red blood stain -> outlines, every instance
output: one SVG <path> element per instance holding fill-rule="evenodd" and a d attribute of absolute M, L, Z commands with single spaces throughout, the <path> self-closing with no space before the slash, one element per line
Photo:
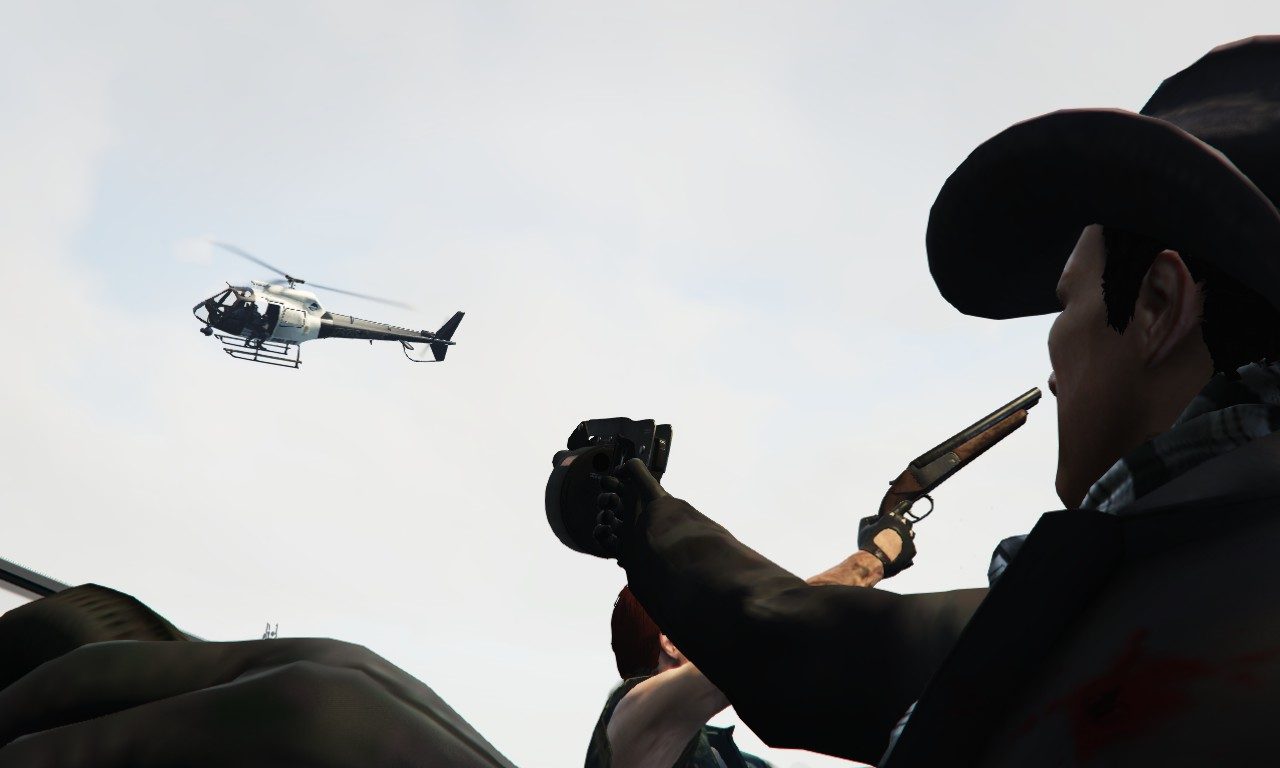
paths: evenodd
<path fill-rule="evenodd" d="M 1235 656 L 1215 664 L 1202 659 L 1155 654 L 1145 648 L 1147 630 L 1137 630 L 1130 635 L 1124 646 L 1105 672 L 1085 682 L 1069 693 L 1049 703 L 1042 712 L 1029 716 L 1018 729 L 1019 734 L 1029 732 L 1045 717 L 1060 712 L 1069 720 L 1074 740 L 1077 760 L 1088 761 L 1104 748 L 1114 743 L 1131 738 L 1177 714 L 1187 710 L 1192 699 L 1190 685 L 1196 681 L 1220 676 L 1240 685 L 1254 687 L 1260 683 L 1256 668 L 1280 658 L 1280 647 Z"/>

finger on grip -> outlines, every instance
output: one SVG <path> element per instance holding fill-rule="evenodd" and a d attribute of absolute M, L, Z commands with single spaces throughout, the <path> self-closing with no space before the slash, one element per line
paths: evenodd
<path fill-rule="evenodd" d="M 619 477 L 627 487 L 638 494 L 642 502 L 649 502 L 669 495 L 652 475 L 643 460 L 637 458 L 633 458 L 624 463 L 619 471 Z"/>

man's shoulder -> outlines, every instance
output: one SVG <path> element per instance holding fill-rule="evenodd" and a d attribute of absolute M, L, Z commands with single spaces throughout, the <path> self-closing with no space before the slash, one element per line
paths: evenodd
<path fill-rule="evenodd" d="M 602 729 L 607 726 L 622 699 L 637 686 L 652 677 L 652 675 L 644 675 L 626 679 L 613 688 L 607 697 L 598 720 L 597 730 Z"/>
<path fill-rule="evenodd" d="M 1120 514 L 1075 510 L 1044 514 L 927 689 L 887 766 L 927 765 L 941 753 L 975 764 L 1031 764 L 1081 748 L 1117 763 L 1152 754 L 1208 756 L 1229 741 L 1233 748 L 1247 748 L 1270 731 L 1254 722 L 1280 691 L 1280 649 L 1271 647 L 1269 638 L 1280 637 L 1280 614 L 1269 608 L 1280 600 L 1280 574 L 1272 567 L 1273 553 L 1280 548 L 1280 495 L 1263 485 L 1233 485 L 1225 495 L 1188 494 L 1175 502 Z"/>
<path fill-rule="evenodd" d="M 1202 463 L 1176 477 L 1137 500 L 1127 512 L 1133 513 L 1196 502 L 1215 503 L 1224 499 L 1238 499 L 1247 498 L 1264 499 L 1280 495 L 1280 432 L 1258 439 Z M 1127 510 L 1116 510 L 1122 514 Z"/>
<path fill-rule="evenodd" d="M 722 765 L 732 768 L 770 768 L 769 764 L 757 757 L 739 752 L 732 742 L 732 728 L 723 729 L 708 725 L 703 727 L 689 742 L 675 764 L 679 768 L 716 768 Z M 608 697 L 596 725 L 588 750 L 585 768 L 607 768 L 611 765 L 612 753 L 608 738 L 608 725 L 618 705 L 628 693 L 654 675 L 646 675 L 627 679 L 614 688 Z M 717 754 L 726 754 L 712 746 L 718 739 L 729 744 L 729 757 L 717 758 Z"/>
<path fill-rule="evenodd" d="M 612 761 L 612 752 L 608 737 L 608 726 L 619 703 L 633 688 L 653 676 L 645 675 L 626 679 L 616 686 L 609 694 L 598 718 L 589 743 L 584 768 L 608 768 Z"/>

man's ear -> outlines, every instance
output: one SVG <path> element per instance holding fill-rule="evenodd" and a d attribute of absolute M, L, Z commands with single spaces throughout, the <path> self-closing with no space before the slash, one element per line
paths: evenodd
<path fill-rule="evenodd" d="M 1138 333 L 1144 364 L 1148 367 L 1154 367 L 1167 360 L 1180 345 L 1192 334 L 1198 334 L 1202 316 L 1202 295 L 1185 263 L 1176 251 L 1164 250 L 1157 255 L 1147 272 L 1139 289 L 1132 326 Z"/>
<path fill-rule="evenodd" d="M 660 648 L 663 654 L 673 659 L 678 658 L 678 652 L 673 642 L 664 633 L 660 633 L 658 638 Z"/>

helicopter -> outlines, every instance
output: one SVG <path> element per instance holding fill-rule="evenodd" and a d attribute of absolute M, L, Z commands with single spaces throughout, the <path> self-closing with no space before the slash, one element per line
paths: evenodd
<path fill-rule="evenodd" d="M 297 287 L 302 285 L 408 309 L 406 304 L 304 281 L 233 245 L 210 240 L 211 245 L 239 256 L 280 275 L 282 279 L 250 282 L 248 286 L 232 285 L 194 306 L 193 314 L 202 324 L 200 333 L 218 339 L 227 354 L 236 359 L 282 367 L 300 368 L 300 343 L 314 339 L 337 338 L 395 341 L 400 343 L 405 357 L 413 362 L 442 362 L 465 313 L 458 311 L 435 332 L 408 329 L 324 310 L 314 292 Z"/>

